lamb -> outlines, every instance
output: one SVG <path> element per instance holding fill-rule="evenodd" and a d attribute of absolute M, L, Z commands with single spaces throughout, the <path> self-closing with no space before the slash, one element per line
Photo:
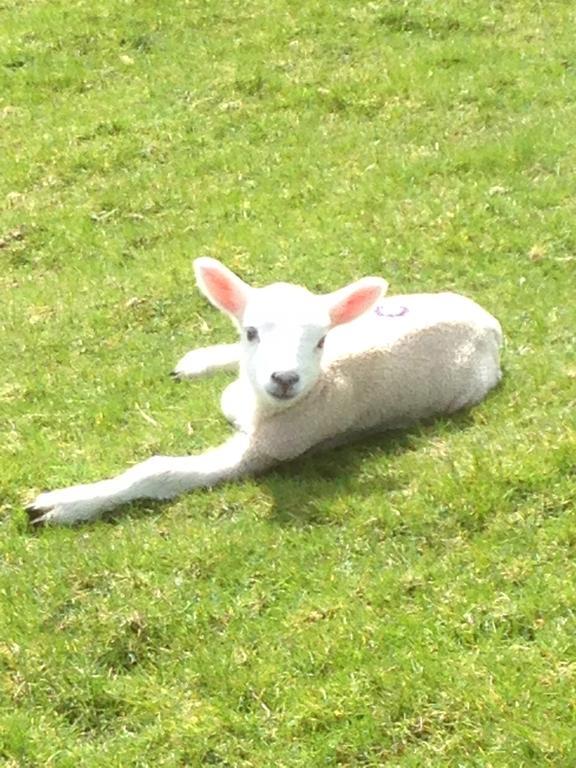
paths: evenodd
<path fill-rule="evenodd" d="M 221 368 L 239 368 L 239 377 L 224 390 L 221 401 L 223 413 L 236 428 L 234 436 L 220 446 L 199 455 L 184 457 L 153 457 L 108 480 L 42 493 L 28 508 L 32 522 L 69 524 L 93 519 L 105 511 L 137 499 L 168 499 L 185 492 L 265 471 L 278 463 L 299 456 L 312 449 L 342 442 L 369 431 L 396 429 L 433 416 L 452 413 L 479 403 L 501 378 L 499 361 L 502 333 L 499 321 L 470 299 L 453 293 L 401 295 L 383 298 L 388 284 L 380 277 L 366 277 L 330 294 L 316 295 L 300 286 L 281 282 L 255 289 L 213 258 L 198 258 L 194 264 L 198 286 L 211 303 L 230 317 L 240 331 L 240 342 L 193 350 L 182 358 L 172 373 L 177 380 L 194 378 Z"/>

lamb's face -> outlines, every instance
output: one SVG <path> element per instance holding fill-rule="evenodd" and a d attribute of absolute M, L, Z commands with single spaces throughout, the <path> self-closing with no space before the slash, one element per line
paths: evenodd
<path fill-rule="evenodd" d="M 277 283 L 261 288 L 252 288 L 216 260 L 204 257 L 196 260 L 194 265 L 199 288 L 215 306 L 227 314 L 240 330 L 242 341 L 241 371 L 252 387 L 258 401 L 276 409 L 282 409 L 301 399 L 315 386 L 321 375 L 321 360 L 324 337 L 330 328 L 352 321 L 371 308 L 388 285 L 382 278 L 372 277 L 364 278 L 332 293 L 318 296 L 300 286 L 284 283 Z"/>
<path fill-rule="evenodd" d="M 275 284 L 262 289 L 255 289 L 243 317 L 240 329 L 242 336 L 242 371 L 250 383 L 258 400 L 275 409 L 283 409 L 293 404 L 310 392 L 321 376 L 321 361 L 324 338 L 330 327 L 330 318 L 325 306 L 317 297 L 301 287 L 285 284 Z"/>

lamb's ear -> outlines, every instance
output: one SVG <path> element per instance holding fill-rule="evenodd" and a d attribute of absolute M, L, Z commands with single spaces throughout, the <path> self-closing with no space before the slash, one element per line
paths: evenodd
<path fill-rule="evenodd" d="M 328 303 L 329 312 L 332 326 L 350 322 L 369 310 L 387 290 L 388 284 L 384 279 L 377 277 L 367 277 L 330 294 L 325 297 Z"/>
<path fill-rule="evenodd" d="M 205 257 L 194 260 L 194 271 L 199 288 L 212 304 L 238 321 L 241 321 L 251 288 L 237 276 L 217 260 Z"/>

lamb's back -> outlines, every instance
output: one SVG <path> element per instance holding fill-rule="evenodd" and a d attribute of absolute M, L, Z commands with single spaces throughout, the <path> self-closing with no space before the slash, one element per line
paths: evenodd
<path fill-rule="evenodd" d="M 501 338 L 501 330 L 498 321 L 477 303 L 464 296 L 450 292 L 400 295 L 383 298 L 370 312 L 355 321 L 335 328 L 329 335 L 326 342 L 325 361 L 328 366 L 338 359 L 356 355 L 364 350 L 379 348 L 387 349 L 397 342 L 412 333 L 435 328 L 442 325 L 456 323 L 477 331 L 490 330 Z"/>

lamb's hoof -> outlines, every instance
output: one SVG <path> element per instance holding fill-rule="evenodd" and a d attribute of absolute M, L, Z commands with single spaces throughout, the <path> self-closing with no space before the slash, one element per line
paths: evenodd
<path fill-rule="evenodd" d="M 45 516 L 47 510 L 37 507 L 34 503 L 30 503 L 24 507 L 28 517 L 28 522 L 35 527 L 41 527 L 45 525 L 46 521 Z"/>
<path fill-rule="evenodd" d="M 179 374 L 176 370 L 172 370 L 169 375 L 172 379 L 174 381 L 180 383 L 181 381 L 181 379 Z"/>
<path fill-rule="evenodd" d="M 49 524 L 70 525 L 75 523 L 94 519 L 102 512 L 109 508 L 111 499 L 108 481 L 101 482 L 68 487 L 42 493 L 30 502 L 26 508 L 30 519 L 34 525 L 43 524 Z"/>

